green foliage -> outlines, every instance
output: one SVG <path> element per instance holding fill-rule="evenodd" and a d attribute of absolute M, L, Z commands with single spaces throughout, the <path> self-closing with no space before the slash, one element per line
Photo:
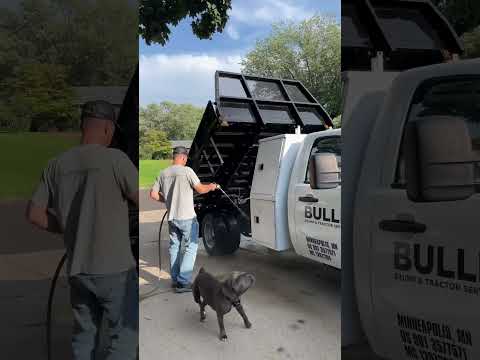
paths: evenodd
<path fill-rule="evenodd" d="M 438 7 L 438 8 L 448 20 L 451 24 L 459 36 L 471 31 L 480 24 L 480 1 L 476 0 L 432 0 L 432 3 Z"/>
<path fill-rule="evenodd" d="M 65 66 L 48 64 L 32 63 L 17 66 L 11 78 L 7 78 L 1 85 L 9 100 L 4 113 L 0 115 L 0 126 L 23 131 L 31 130 L 35 131 L 48 129 L 54 127 L 62 129 L 71 127 L 71 122 L 74 117 L 75 111 L 73 105 L 73 95 L 70 87 L 66 81 L 67 68 Z"/>
<path fill-rule="evenodd" d="M 463 39 L 465 47 L 465 57 L 468 58 L 480 58 L 480 26 L 477 27 L 477 28 L 470 32 L 466 33 L 463 35 Z"/>
<path fill-rule="evenodd" d="M 139 155 L 140 159 L 146 160 L 151 159 L 154 155 L 158 158 L 165 158 L 170 157 L 171 153 L 171 144 L 167 137 L 166 133 L 160 130 L 152 129 L 143 132 L 140 137 L 139 146 Z"/>
<path fill-rule="evenodd" d="M 8 43 L 0 45 L 2 52 L 0 66 L 5 65 L 4 52 L 7 56 L 8 62 L 32 60 L 36 62 L 69 66 L 68 79 L 73 86 L 104 85 L 128 85 L 138 59 L 138 43 L 136 29 L 138 25 L 138 17 L 128 0 L 110 0 L 94 1 L 72 0 L 24 0 L 21 4 L 21 10 L 3 16 L 4 26 L 0 27 L 0 39 L 7 39 Z"/>
<path fill-rule="evenodd" d="M 140 135 L 151 129 L 163 130 L 166 133 L 169 140 L 188 140 L 193 138 L 197 129 L 203 113 L 203 109 L 194 106 L 190 104 L 176 104 L 166 101 L 159 104 L 149 104 L 148 106 L 140 108 L 139 117 Z"/>
<path fill-rule="evenodd" d="M 182 20 L 187 17 L 192 19 L 191 27 L 194 34 L 201 39 L 210 39 L 215 32 L 222 32 L 228 19 L 227 11 L 231 8 L 231 0 L 141 0 L 139 11 L 139 32 L 149 46 L 153 42 L 165 45 L 169 38 L 171 31 L 169 26 L 175 26 Z"/>
<path fill-rule="evenodd" d="M 73 0 L 22 0 L 17 11 L 10 11 L 0 6 L 0 127 L 11 126 L 13 130 L 44 129 L 54 125 L 59 128 L 71 128 L 78 120 L 78 115 L 74 116 L 70 110 L 72 97 L 70 87 L 75 86 L 128 85 L 138 59 L 138 16 L 130 0 L 109 0 L 95 1 Z"/>
<path fill-rule="evenodd" d="M 332 118 L 333 125 L 334 123 L 334 128 L 341 128 L 342 120 L 342 116 L 341 114 L 337 116 L 333 119 Z"/>
<path fill-rule="evenodd" d="M 274 24 L 271 34 L 265 39 L 257 41 L 255 48 L 247 54 L 242 63 L 244 73 L 272 77 L 291 78 L 300 80 L 333 117 L 339 114 L 341 103 L 341 80 L 340 76 L 341 46 L 340 42 L 341 38 L 340 26 L 334 18 L 317 15 L 300 23 L 285 22 Z"/>

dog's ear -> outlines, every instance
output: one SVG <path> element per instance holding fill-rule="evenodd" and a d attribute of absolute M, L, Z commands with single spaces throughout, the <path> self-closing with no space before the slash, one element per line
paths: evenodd
<path fill-rule="evenodd" d="M 234 280 L 232 276 L 231 276 L 222 282 L 222 286 L 221 289 L 223 294 L 228 300 L 232 301 L 237 299 L 238 297 L 235 292 L 233 288 L 233 280 Z"/>
<path fill-rule="evenodd" d="M 242 273 L 232 280 L 232 288 L 236 295 L 240 296 L 244 293 L 251 287 L 254 285 L 256 280 L 254 275 L 250 273 Z"/>

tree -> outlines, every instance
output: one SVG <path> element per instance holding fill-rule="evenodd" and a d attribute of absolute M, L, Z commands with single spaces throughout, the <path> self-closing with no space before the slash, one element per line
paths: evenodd
<path fill-rule="evenodd" d="M 140 159 L 145 160 L 151 159 L 155 155 L 161 158 L 168 158 L 171 154 L 171 144 L 168 140 L 165 132 L 158 130 L 152 129 L 154 130 L 148 130 L 141 133 L 139 144 L 139 155 Z"/>
<path fill-rule="evenodd" d="M 334 18 L 317 15 L 299 23 L 286 22 L 274 24 L 271 34 L 265 39 L 257 41 L 255 48 L 242 60 L 242 73 L 260 75 L 272 77 L 290 78 L 300 80 L 333 117 L 339 114 L 341 102 L 341 79 L 340 74 L 341 46 L 340 41 L 341 37 L 340 26 Z"/>
<path fill-rule="evenodd" d="M 438 7 L 438 8 L 451 24 L 459 36 L 460 36 L 467 32 L 471 31 L 480 24 L 480 1 L 476 0 L 432 0 L 432 3 Z"/>
<path fill-rule="evenodd" d="M 0 53 L 0 76 L 3 68 L 7 70 L 14 60 L 21 64 L 30 60 L 40 63 L 64 65 L 68 68 L 67 79 L 73 86 L 104 85 L 128 85 L 138 60 L 138 16 L 130 0 L 109 0 L 95 1 L 73 0 L 22 0 L 18 11 L 4 11 L 0 6 Z"/>
<path fill-rule="evenodd" d="M 23 0 L 15 10 L 0 8 L 0 81 L 2 85 L 0 89 L 0 127 L 11 127 L 15 130 L 37 129 L 52 126 L 63 128 L 72 126 L 78 118 L 78 113 L 68 120 L 65 114 L 74 114 L 70 111 L 71 95 L 70 86 L 128 85 L 138 62 L 138 17 L 131 0 L 109 0 L 95 1 L 73 0 Z M 54 107 L 54 99 L 58 99 L 58 105 Z M 39 73 L 45 70 L 45 75 Z M 54 111 L 60 111 L 55 116 Z"/>
<path fill-rule="evenodd" d="M 203 113 L 203 109 L 189 104 L 177 104 L 166 101 L 159 104 L 150 104 L 145 107 L 140 108 L 139 117 L 139 125 L 141 131 L 146 131 L 152 129 L 162 130 L 166 133 L 169 140 L 186 140 L 193 139 Z"/>
<path fill-rule="evenodd" d="M 334 125 L 335 128 L 340 128 L 341 126 L 342 115 L 341 114 L 332 119 L 332 121 Z"/>
<path fill-rule="evenodd" d="M 470 32 L 464 34 L 463 37 L 464 42 L 465 46 L 465 57 L 468 58 L 480 58 L 480 26 L 477 27 L 477 28 Z"/>
<path fill-rule="evenodd" d="M 228 19 L 227 11 L 231 8 L 231 0 L 141 0 L 139 10 L 139 32 L 149 46 L 153 41 L 164 46 L 169 39 L 171 31 L 169 25 L 175 26 L 182 20 L 188 17 L 192 19 L 191 27 L 194 34 L 201 39 L 210 39 L 215 32 L 222 32 Z"/>
<path fill-rule="evenodd" d="M 48 129 L 54 127 L 61 129 L 72 127 L 71 123 L 74 118 L 73 95 L 71 88 L 66 81 L 67 75 L 66 67 L 59 65 L 32 63 L 17 66 L 12 77 L 7 79 L 2 82 L 3 93 L 7 99 L 4 103 L 7 107 L 3 114 L 2 124 L 10 129 L 35 131 Z"/>

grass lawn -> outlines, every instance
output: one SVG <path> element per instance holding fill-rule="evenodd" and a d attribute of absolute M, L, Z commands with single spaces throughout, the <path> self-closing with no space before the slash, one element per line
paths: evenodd
<path fill-rule="evenodd" d="M 156 178 L 160 171 L 167 167 L 171 164 L 171 160 L 140 160 L 139 180 L 139 184 L 140 188 L 147 188 L 151 186 L 154 182 Z"/>
<path fill-rule="evenodd" d="M 0 133 L 0 162 L 1 166 L 0 175 L 0 200 L 21 199 L 25 199 L 30 197 L 36 186 L 43 170 L 49 159 L 79 143 L 79 134 L 73 133 Z"/>

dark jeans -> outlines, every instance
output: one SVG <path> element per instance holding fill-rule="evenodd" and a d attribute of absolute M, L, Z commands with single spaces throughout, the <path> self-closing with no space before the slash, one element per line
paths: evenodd
<path fill-rule="evenodd" d="M 69 278 L 71 293 L 71 302 L 74 320 L 72 339 L 73 360 L 92 360 L 96 351 L 98 331 L 102 322 L 106 324 L 105 335 L 108 343 L 103 360 L 123 360 L 136 359 L 138 340 L 138 277 L 136 271 L 133 269 L 122 273 L 103 275 L 96 275 L 78 274 Z"/>

